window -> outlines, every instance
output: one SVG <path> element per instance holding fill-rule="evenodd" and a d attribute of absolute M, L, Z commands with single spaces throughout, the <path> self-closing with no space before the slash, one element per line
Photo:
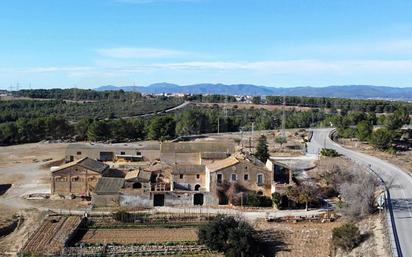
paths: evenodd
<path fill-rule="evenodd" d="M 258 186 L 262 186 L 264 183 L 264 178 L 263 174 L 258 174 L 257 177 L 257 184 Z"/>
<path fill-rule="evenodd" d="M 223 181 L 223 174 L 219 173 L 218 175 L 217 173 L 217 183 L 222 183 Z"/>
<path fill-rule="evenodd" d="M 200 174 L 196 174 L 196 179 L 200 179 Z"/>
<path fill-rule="evenodd" d="M 249 180 L 249 175 L 248 174 L 244 174 L 244 180 L 247 181 Z"/>
<path fill-rule="evenodd" d="M 231 181 L 237 181 L 237 174 L 236 173 L 232 173 L 231 176 Z"/>
<path fill-rule="evenodd" d="M 79 151 L 78 150 L 77 155 L 81 155 L 82 153 L 83 152 Z"/>
<path fill-rule="evenodd" d="M 121 155 L 125 155 L 125 152 L 123 151 L 119 154 Z"/>
<path fill-rule="evenodd" d="M 184 175 L 182 174 L 180 174 L 180 179 L 183 179 L 184 177 Z"/>
<path fill-rule="evenodd" d="M 138 151 L 137 150 L 136 155 L 140 156 L 142 154 L 140 153 L 142 152 Z"/>

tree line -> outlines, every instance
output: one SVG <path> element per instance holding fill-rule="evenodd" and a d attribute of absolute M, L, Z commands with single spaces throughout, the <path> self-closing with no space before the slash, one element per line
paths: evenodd
<path fill-rule="evenodd" d="M 223 116 L 220 108 L 205 108 L 188 108 L 182 111 L 172 114 L 165 113 L 153 116 L 128 119 L 112 119 L 80 118 L 74 122 L 63 116 L 52 115 L 44 117 L 30 118 L 20 118 L 15 121 L 0 123 L 0 144 L 5 145 L 34 142 L 45 140 L 69 139 L 74 140 L 103 141 L 124 142 L 124 141 L 149 139 L 154 140 L 166 140 L 187 135 L 222 132 L 250 131 L 253 123 L 256 130 L 281 129 L 281 121 L 282 111 L 273 112 L 262 109 L 242 110 L 231 110 L 227 117 Z M 286 113 L 286 128 L 306 127 L 317 124 L 325 118 L 324 113 L 316 111 L 310 112 L 302 112 L 289 109 Z"/>
<path fill-rule="evenodd" d="M 75 88 L 65 89 L 57 89 L 43 89 L 21 90 L 12 92 L 13 96 L 20 97 L 25 97 L 41 99 L 78 100 L 91 100 L 95 101 L 100 100 L 114 100 L 133 99 L 137 100 L 142 98 L 142 94 L 137 92 L 126 92 L 122 90 L 114 91 L 99 91 L 88 89 L 79 89 Z"/>

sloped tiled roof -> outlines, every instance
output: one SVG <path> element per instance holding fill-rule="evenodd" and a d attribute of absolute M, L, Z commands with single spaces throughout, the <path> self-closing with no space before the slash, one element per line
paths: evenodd
<path fill-rule="evenodd" d="M 127 172 L 125 176 L 125 180 L 129 180 L 137 178 L 140 172 L 140 170 L 134 170 Z"/>
<path fill-rule="evenodd" d="M 103 173 L 108 167 L 109 169 L 109 165 L 103 163 L 92 159 L 87 157 L 71 162 L 67 163 L 61 166 L 55 170 L 52 171 L 54 172 L 59 171 L 66 168 L 72 167 L 76 165 L 78 165 L 89 170 L 96 171 L 94 172 Z"/>
<path fill-rule="evenodd" d="M 122 178 L 100 177 L 96 185 L 95 192 L 97 194 L 107 194 L 118 193 L 123 186 L 124 184 L 124 179 Z"/>
<path fill-rule="evenodd" d="M 210 172 L 215 172 L 220 170 L 234 165 L 239 163 L 239 161 L 236 157 L 232 156 L 225 159 L 216 161 L 210 164 L 206 165 L 206 166 Z"/>

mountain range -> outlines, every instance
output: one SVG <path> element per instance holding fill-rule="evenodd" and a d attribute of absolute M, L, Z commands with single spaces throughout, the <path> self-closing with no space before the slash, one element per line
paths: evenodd
<path fill-rule="evenodd" d="M 260 86 L 249 84 L 235 84 L 231 85 L 221 84 L 198 84 L 181 86 L 176 84 L 166 83 L 157 83 L 146 86 L 124 86 L 120 87 L 111 85 L 99 87 L 95 89 L 100 91 L 109 90 L 121 90 L 133 92 L 139 92 L 149 94 L 174 93 L 199 94 L 212 94 L 235 95 L 258 95 L 262 96 L 273 95 L 303 96 L 324 97 L 344 98 L 363 99 L 380 99 L 397 100 L 412 101 L 412 87 L 398 88 L 400 87 L 387 87 L 367 85 L 349 85 L 318 87 L 276 87 Z"/>

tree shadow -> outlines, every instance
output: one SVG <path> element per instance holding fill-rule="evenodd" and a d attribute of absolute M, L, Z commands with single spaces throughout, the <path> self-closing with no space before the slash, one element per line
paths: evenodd
<path fill-rule="evenodd" d="M 258 234 L 259 232 L 260 245 L 263 256 L 275 256 L 276 254 L 277 253 L 281 251 L 285 251 L 289 252 L 288 244 L 286 244 L 283 240 L 282 234 L 280 232 L 276 231 L 259 231 Z"/>

